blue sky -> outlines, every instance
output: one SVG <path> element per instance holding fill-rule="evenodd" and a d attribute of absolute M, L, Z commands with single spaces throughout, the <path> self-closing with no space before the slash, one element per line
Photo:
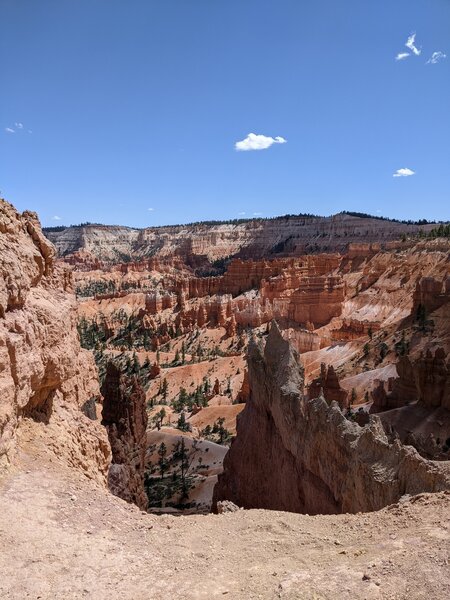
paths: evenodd
<path fill-rule="evenodd" d="M 36 210 L 45 226 L 88 221 L 143 226 L 248 216 L 308 212 L 326 215 L 349 209 L 400 218 L 450 219 L 450 0 L 146 0 L 0 0 L 0 193 L 19 208 Z M 261 150 L 237 151 L 234 145 L 251 133 L 286 140 Z M 413 32 L 417 33 L 412 46 L 422 51 L 418 56 L 404 45 Z M 434 64 L 426 62 L 438 51 L 448 55 Z M 398 169 L 411 169 L 413 176 L 392 177 Z M 409 56 L 395 61 L 397 54 L 407 52 Z"/>

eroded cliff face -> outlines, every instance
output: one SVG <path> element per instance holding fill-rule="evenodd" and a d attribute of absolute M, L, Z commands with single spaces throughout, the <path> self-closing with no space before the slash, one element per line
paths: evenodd
<path fill-rule="evenodd" d="M 112 460 L 108 474 L 108 484 L 112 493 L 127 501 L 135 504 L 143 510 L 147 508 L 148 501 L 144 488 L 144 480 L 145 468 L 147 415 L 145 393 L 136 379 L 127 377 L 122 374 L 120 368 L 113 363 L 108 363 L 105 378 L 101 389 L 103 397 L 102 423 L 107 429 L 112 452 Z"/>
<path fill-rule="evenodd" d="M 363 242 L 371 244 L 372 252 L 380 249 L 382 240 L 384 244 L 400 238 L 402 234 L 411 234 L 432 229 L 432 225 L 421 226 L 387 221 L 374 218 L 363 218 L 341 213 L 328 217 L 302 216 L 290 216 L 264 220 L 254 220 L 225 224 L 196 224 L 147 228 L 140 230 L 115 226 L 91 225 L 67 228 L 61 231 L 45 231 L 57 248 L 59 255 L 81 262 L 98 260 L 116 263 L 126 256 L 135 259 L 146 259 L 153 256 L 162 257 L 180 256 L 188 264 L 194 267 L 202 267 L 213 261 L 232 256 L 244 258 L 262 258 L 270 256 L 299 255 L 311 252 L 345 251 L 352 243 L 356 248 Z"/>
<path fill-rule="evenodd" d="M 396 365 L 398 377 L 389 379 L 388 382 L 379 382 L 372 395 L 374 400 L 370 412 L 375 413 L 407 405 L 417 401 L 426 407 L 433 408 L 441 407 L 450 411 L 450 365 L 445 350 L 438 347 L 433 354 L 429 349 L 414 361 L 407 356 L 402 357 Z"/>
<path fill-rule="evenodd" d="M 435 463 L 425 460 L 411 447 L 403 446 L 399 441 L 389 442 L 378 417 L 371 417 L 369 425 L 362 427 L 346 419 L 336 403 L 329 406 L 323 397 L 307 401 L 303 394 L 304 377 L 297 354 L 282 336 L 277 326 L 273 324 L 264 349 L 254 341 L 250 346 L 248 363 L 251 393 L 244 409 L 238 418 L 237 436 L 224 460 L 224 470 L 214 491 L 214 502 L 226 499 L 246 508 L 263 508 L 312 514 L 369 511 L 376 510 L 399 499 L 402 495 L 447 489 L 450 485 L 448 463 Z"/>
<path fill-rule="evenodd" d="M 45 432 L 45 444 L 71 465 L 83 470 L 88 477 L 104 482 L 109 460 L 109 446 L 105 432 L 100 423 L 85 416 L 81 408 L 89 401 L 94 403 L 100 398 L 96 368 L 91 353 L 80 348 L 76 326 L 77 318 L 76 300 L 71 287 L 71 274 L 66 268 L 55 265 L 55 250 L 42 233 L 36 213 L 25 212 L 21 215 L 7 202 L 0 200 L 0 467 L 6 467 L 14 457 L 22 425 L 26 423 L 33 428 L 33 437 L 37 438 Z"/>

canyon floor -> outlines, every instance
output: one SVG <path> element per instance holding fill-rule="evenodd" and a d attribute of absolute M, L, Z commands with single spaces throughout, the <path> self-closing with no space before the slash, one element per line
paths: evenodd
<path fill-rule="evenodd" d="M 208 599 L 225 597 L 235 599 L 352 599 L 356 598 L 413 599 L 447 597 L 450 590 L 450 493 L 423 494 L 373 513 L 332 516 L 314 516 L 262 510 L 239 511 L 220 515 L 156 516 L 146 514 L 109 493 L 60 461 L 43 445 L 37 444 L 34 422 L 21 433 L 21 449 L 14 468 L 0 481 L 0 536 L 2 540 L 0 594 L 3 599 L 130 599 Z"/>

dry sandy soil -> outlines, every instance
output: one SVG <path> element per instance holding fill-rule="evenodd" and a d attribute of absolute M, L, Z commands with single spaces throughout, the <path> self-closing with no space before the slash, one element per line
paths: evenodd
<path fill-rule="evenodd" d="M 448 597 L 450 590 L 450 570 L 448 560 L 450 545 L 449 521 L 450 494 L 424 495 L 371 514 L 328 516 L 311 516 L 258 510 L 242 511 L 216 516 L 160 516 L 148 515 L 107 493 L 44 449 L 36 447 L 32 429 L 16 465 L 0 482 L 0 598 L 5 599 L 120 599 L 125 600 L 164 599 L 334 599 L 431 599 Z"/>

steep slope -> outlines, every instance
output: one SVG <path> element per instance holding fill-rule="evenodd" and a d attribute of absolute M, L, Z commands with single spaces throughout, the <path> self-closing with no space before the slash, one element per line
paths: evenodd
<path fill-rule="evenodd" d="M 9 204 L 0 199 L 0 467 L 7 467 L 14 457 L 22 425 L 36 439 L 45 435 L 45 444 L 71 464 L 83 470 L 89 477 L 104 481 L 109 459 L 109 447 L 105 433 L 98 420 L 92 420 L 96 414 L 96 400 L 100 398 L 96 368 L 91 353 L 80 348 L 76 326 L 77 317 L 76 302 L 71 286 L 71 274 L 67 269 L 56 265 L 54 248 L 42 234 L 37 216 L 29 211 L 21 215 Z"/>
<path fill-rule="evenodd" d="M 368 426 L 362 427 L 346 419 L 336 403 L 329 406 L 322 397 L 307 402 L 303 395 L 303 373 L 296 353 L 280 332 L 275 322 L 271 328 L 264 351 L 259 343 L 252 342 L 249 352 L 249 374 L 251 393 L 244 409 L 238 418 L 237 435 L 224 461 L 224 470 L 214 491 L 214 502 L 226 499 L 246 508 L 265 508 L 313 514 L 368 511 L 375 510 L 397 501 L 402 495 L 450 489 L 450 462 L 436 463 L 423 459 L 412 447 L 403 446 L 397 441 L 389 443 L 379 419 L 372 417 Z"/>

